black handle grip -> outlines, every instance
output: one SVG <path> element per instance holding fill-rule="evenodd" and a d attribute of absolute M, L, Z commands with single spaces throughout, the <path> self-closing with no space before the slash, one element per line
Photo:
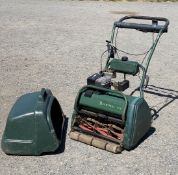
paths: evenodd
<path fill-rule="evenodd" d="M 46 100 L 48 96 L 52 96 L 52 94 L 51 90 L 43 88 L 42 87 L 39 97 L 41 100 L 41 101 L 45 101 Z"/>
<path fill-rule="evenodd" d="M 164 33 L 168 31 L 169 20 L 165 18 L 157 17 L 141 16 L 126 16 L 122 18 L 118 21 L 117 21 L 114 23 L 115 27 L 122 28 L 134 29 L 144 32 L 153 32 L 158 33 L 162 30 L 163 34 Z M 133 19 L 148 20 L 152 21 L 152 24 L 142 24 L 136 23 L 124 22 L 124 21 L 129 19 Z M 161 21 L 165 22 L 165 24 L 163 25 L 158 25 L 158 22 Z"/>

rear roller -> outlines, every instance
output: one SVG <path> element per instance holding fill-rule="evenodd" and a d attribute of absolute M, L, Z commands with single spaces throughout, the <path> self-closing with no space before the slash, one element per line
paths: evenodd
<path fill-rule="evenodd" d="M 91 146 L 95 146 L 94 147 L 102 149 L 116 154 L 119 153 L 121 153 L 122 149 L 122 147 L 121 146 L 107 141 L 91 136 L 81 133 L 74 131 L 69 133 L 69 137 L 74 140 L 79 141 L 83 143 L 87 144 Z"/>

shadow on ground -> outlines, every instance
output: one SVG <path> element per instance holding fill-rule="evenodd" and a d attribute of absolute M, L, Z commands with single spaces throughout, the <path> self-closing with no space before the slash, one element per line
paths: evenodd
<path fill-rule="evenodd" d="M 153 113 L 152 112 L 152 116 L 154 120 L 158 118 L 159 116 L 159 112 L 172 103 L 177 99 L 178 99 L 178 91 L 170 89 L 159 87 L 152 85 L 148 85 L 146 89 L 145 88 L 144 92 L 147 93 L 161 97 L 166 97 L 168 100 L 161 105 L 162 106 L 158 108 L 160 109 L 155 110 L 157 109 L 151 108 L 151 109 Z"/>
<path fill-rule="evenodd" d="M 152 114 L 153 120 L 157 119 L 159 116 L 159 112 L 172 103 L 177 99 L 178 99 L 178 92 L 177 90 L 167 89 L 169 88 L 158 87 L 154 85 L 148 85 L 144 90 L 144 92 L 150 94 L 161 97 L 167 98 L 166 102 L 163 102 L 161 106 L 160 105 L 159 109 L 155 109 L 154 107 L 150 107 Z M 137 91 L 139 91 L 139 88 L 137 88 L 130 94 L 134 94 Z"/>

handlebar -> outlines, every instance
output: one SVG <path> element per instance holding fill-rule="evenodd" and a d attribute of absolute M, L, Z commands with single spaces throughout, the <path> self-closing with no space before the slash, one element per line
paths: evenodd
<path fill-rule="evenodd" d="M 168 31 L 169 20 L 165 18 L 159 17 L 140 16 L 126 16 L 120 19 L 120 20 L 115 22 L 114 25 L 116 27 L 121 28 L 134 29 L 144 32 L 150 32 L 159 33 L 161 30 L 164 34 L 165 33 Z M 125 22 L 123 21 L 127 20 L 129 19 L 133 19 L 144 20 L 148 20 L 152 21 L 152 24 L 143 24 L 135 23 Z M 165 24 L 163 25 L 158 25 L 158 22 L 161 21 L 165 22 Z"/>

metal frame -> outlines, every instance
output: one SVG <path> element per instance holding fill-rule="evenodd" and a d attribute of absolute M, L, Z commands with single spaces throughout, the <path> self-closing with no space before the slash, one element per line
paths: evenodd
<path fill-rule="evenodd" d="M 142 32 L 145 32 L 158 33 L 156 38 L 153 43 L 145 59 L 147 60 L 145 66 L 142 65 L 144 64 L 139 64 L 139 66 L 143 73 L 142 72 L 142 77 L 139 90 L 140 90 L 140 97 L 144 97 L 144 84 L 148 68 L 154 52 L 158 42 L 162 34 L 167 32 L 169 23 L 169 20 L 165 18 L 156 17 L 140 16 L 126 16 L 115 22 L 113 26 L 110 43 L 111 46 L 115 45 L 113 43 L 114 41 L 116 28 L 134 29 L 138 30 Z M 136 23 L 124 22 L 124 21 L 129 19 L 147 20 L 151 20 L 152 22 L 152 24 L 142 24 Z M 105 70 L 108 68 L 109 64 L 108 64 L 111 58 L 109 55 L 108 58 L 106 62 Z M 166 23 L 163 25 L 158 25 L 158 21 L 162 21 Z"/>

